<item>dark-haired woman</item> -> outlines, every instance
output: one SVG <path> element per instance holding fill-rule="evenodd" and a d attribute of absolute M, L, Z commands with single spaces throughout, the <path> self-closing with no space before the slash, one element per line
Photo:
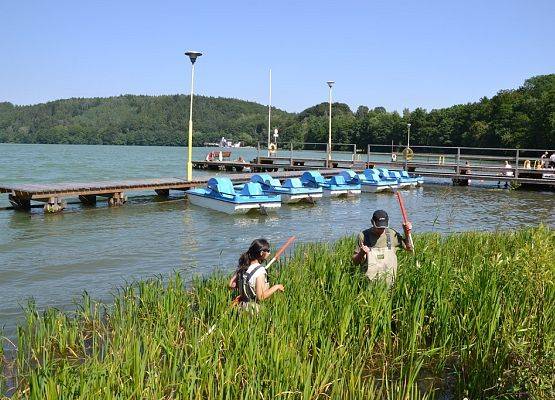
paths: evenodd
<path fill-rule="evenodd" d="M 260 264 L 270 256 L 270 246 L 267 240 L 261 238 L 253 241 L 247 251 L 240 256 L 237 269 L 229 283 L 229 287 L 239 291 L 239 301 L 244 304 L 251 302 L 256 302 L 264 300 L 268 298 L 278 291 L 283 292 L 285 287 L 280 284 L 274 285 L 270 287 L 267 280 L 267 272 L 265 267 Z"/>

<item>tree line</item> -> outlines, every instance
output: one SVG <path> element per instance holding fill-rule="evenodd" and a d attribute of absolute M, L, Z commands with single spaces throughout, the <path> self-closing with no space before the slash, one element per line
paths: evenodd
<path fill-rule="evenodd" d="M 428 111 L 422 108 L 390 112 L 382 107 L 369 108 L 362 105 L 354 112 L 346 104 L 334 102 L 332 112 L 332 140 L 337 143 L 354 143 L 361 147 L 371 143 L 379 144 L 404 143 L 406 139 L 407 123 L 411 124 L 411 143 L 421 145 L 526 148 L 555 148 L 555 74 L 530 77 L 520 88 L 500 91 L 491 98 L 484 97 L 476 102 Z M 107 98 L 74 98 L 21 107 L 7 102 L 0 103 L 0 143 L 33 143 L 182 146 L 186 144 L 189 113 L 189 95 L 146 96 L 142 95 L 124 95 Z M 267 141 L 267 106 L 247 101 L 219 97 L 195 96 L 194 113 L 194 145 L 199 146 L 206 142 L 218 141 L 221 136 L 250 145 Z M 281 141 L 325 143 L 328 137 L 328 103 L 321 103 L 298 113 L 290 113 L 276 108 L 272 108 L 272 129 L 278 128 Z"/>

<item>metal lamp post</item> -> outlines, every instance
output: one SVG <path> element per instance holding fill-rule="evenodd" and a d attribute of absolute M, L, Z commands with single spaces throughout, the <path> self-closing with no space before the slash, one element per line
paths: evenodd
<path fill-rule="evenodd" d="M 332 87 L 335 82 L 333 81 L 328 81 L 326 82 L 329 87 L 329 130 L 327 156 L 327 164 L 326 162 L 328 169 L 331 165 L 331 158 L 332 136 Z"/>
<path fill-rule="evenodd" d="M 194 51 L 188 51 L 184 54 L 189 57 L 192 64 L 191 84 L 190 103 L 189 121 L 188 138 L 188 151 L 187 174 L 187 180 L 192 182 L 192 138 L 193 124 L 192 120 L 193 106 L 194 78 L 194 70 L 195 62 L 198 57 L 202 56 L 202 53 Z"/>
<path fill-rule="evenodd" d="M 411 124 L 409 123 L 407 123 L 407 148 L 410 148 L 410 130 Z"/>

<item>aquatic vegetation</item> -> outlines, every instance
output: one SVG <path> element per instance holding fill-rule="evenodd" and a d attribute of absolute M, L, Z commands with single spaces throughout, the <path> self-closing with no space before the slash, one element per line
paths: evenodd
<path fill-rule="evenodd" d="M 169 278 L 139 282 L 119 290 L 112 305 L 98 304 L 84 294 L 78 310 L 71 314 L 51 309 L 39 314 L 31 303 L 27 311 L 27 325 L 18 329 L 17 356 L 12 363 L 18 374 L 13 398 L 51 399 L 62 398 L 234 399 L 275 398 L 308 399 L 324 398 L 341 399 L 484 398 L 554 398 L 555 354 L 555 232 L 546 227 L 508 232 L 455 234 L 448 236 L 424 234 L 414 236 L 417 255 L 401 254 L 398 280 L 391 289 L 381 282 L 369 282 L 350 262 L 355 238 L 344 238 L 333 244 L 299 244 L 290 258 L 270 270 L 272 278 L 284 284 L 287 291 L 262 304 L 258 316 L 230 307 L 231 294 L 226 288 L 226 277 L 221 274 L 198 280 L 188 289 L 178 273 Z"/>

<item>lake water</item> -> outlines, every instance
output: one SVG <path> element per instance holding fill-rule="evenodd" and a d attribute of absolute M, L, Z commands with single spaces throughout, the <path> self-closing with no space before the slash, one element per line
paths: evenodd
<path fill-rule="evenodd" d="M 109 208 L 100 202 L 95 208 L 85 208 L 73 203 L 62 214 L 46 215 L 39 209 L 33 209 L 31 213 L 0 210 L 0 326 L 9 337 L 13 335 L 16 322 L 21 320 L 22 307 L 29 298 L 34 298 L 40 308 L 51 306 L 68 309 L 85 289 L 96 299 L 109 300 L 114 289 L 134 280 L 179 270 L 188 278 L 196 274 L 207 274 L 218 268 L 231 273 L 239 256 L 254 238 L 267 237 L 275 247 L 294 234 L 300 242 L 332 241 L 342 236 L 356 233 L 369 226 L 371 213 L 381 207 L 389 212 L 391 226 L 401 230 L 401 217 L 395 197 L 390 194 L 363 194 L 356 199 L 323 200 L 315 206 L 284 206 L 274 215 L 229 216 L 189 205 L 180 193 L 175 192 L 169 201 L 162 202 L 151 193 L 139 193 L 122 207 Z M 186 148 L 173 147 L 97 146 L 62 145 L 22 145 L 0 144 L 0 184 L 87 181 L 136 178 L 184 177 L 186 168 Z M 405 202 L 416 232 L 508 229 L 545 224 L 555 227 L 554 192 L 511 191 L 489 187 L 454 187 L 440 181 L 415 190 L 403 191 Z M 233 156 L 250 159 L 256 156 L 256 149 L 233 149 Z M 194 159 L 203 159 L 208 149 L 194 148 Z M 0 194 L 0 207 L 8 207 L 7 195 Z M 195 176 L 210 177 L 214 172 L 194 171 Z"/>

